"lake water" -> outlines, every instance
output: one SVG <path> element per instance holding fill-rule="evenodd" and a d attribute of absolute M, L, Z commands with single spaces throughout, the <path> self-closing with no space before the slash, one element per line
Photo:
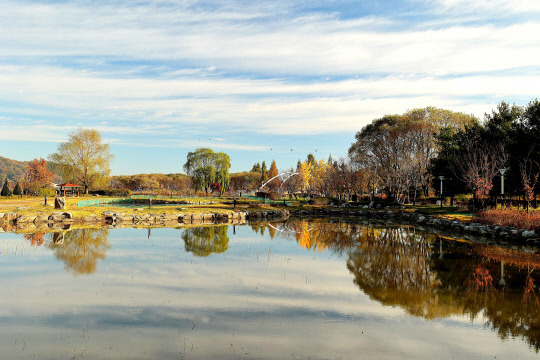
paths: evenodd
<path fill-rule="evenodd" d="M 229 225 L 193 228 L 115 229 L 82 229 L 53 234 L 0 233 L 0 358 L 5 359 L 526 359 L 538 359 L 540 344 L 540 306 L 538 298 L 540 255 L 532 249 L 513 249 L 477 244 L 421 232 L 407 226 L 289 220 L 289 221 L 236 226 Z"/>

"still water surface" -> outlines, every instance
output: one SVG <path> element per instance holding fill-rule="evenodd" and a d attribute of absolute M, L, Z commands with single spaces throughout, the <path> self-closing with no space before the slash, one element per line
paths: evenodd
<path fill-rule="evenodd" d="M 525 251 L 471 243 L 420 232 L 411 227 L 292 220 L 284 222 L 237 226 L 226 225 L 185 229 L 82 229 L 53 234 L 0 234 L 0 349 L 2 359 L 407 359 L 538 359 L 540 344 L 540 306 L 538 298 L 540 255 L 530 248 Z"/>

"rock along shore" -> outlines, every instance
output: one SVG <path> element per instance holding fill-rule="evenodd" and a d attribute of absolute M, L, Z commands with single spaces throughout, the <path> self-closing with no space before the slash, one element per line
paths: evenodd
<path fill-rule="evenodd" d="M 478 241 L 478 238 L 492 239 L 496 243 L 519 242 L 525 242 L 531 245 L 540 246 L 540 234 L 532 230 L 510 228 L 509 227 L 483 224 L 479 223 L 465 223 L 458 220 L 445 219 L 435 215 L 426 215 L 417 213 L 407 212 L 400 208 L 392 209 L 376 210 L 361 208 L 345 207 L 343 208 L 322 208 L 304 209 L 291 211 L 290 215 L 304 217 L 306 216 L 315 217 L 359 218 L 363 219 L 396 222 L 413 225 L 421 229 L 428 228 L 435 233 L 442 233 L 449 234 L 466 239 Z"/>
<path fill-rule="evenodd" d="M 479 237 L 490 238 L 499 242 L 510 242 L 518 240 L 524 241 L 531 245 L 540 246 L 540 235 L 533 230 L 520 229 L 476 223 L 465 223 L 458 220 L 445 219 L 435 215 L 426 215 L 408 212 L 398 209 L 389 209 L 379 210 L 347 207 L 341 208 L 330 207 L 294 210 L 242 211 L 227 213 L 206 213 L 186 214 L 182 213 L 168 214 L 150 214 L 146 213 L 132 214 L 126 214 L 121 212 L 105 211 L 99 216 L 92 216 L 80 218 L 74 218 L 70 212 L 56 212 L 46 215 L 21 215 L 14 212 L 0 213 L 0 232 L 30 231 L 48 228 L 55 229 L 68 229 L 74 224 L 116 227 L 148 226 L 172 226 L 206 224 L 240 224 L 250 220 L 271 220 L 286 219 L 290 216 L 301 217 L 328 217 L 365 219 L 397 222 L 409 224 L 423 228 L 428 228 L 435 232 L 443 232 L 466 238 L 475 239 Z"/>
<path fill-rule="evenodd" d="M 48 228 L 53 229 L 69 229 L 73 224 L 84 225 L 98 225 L 112 227 L 121 227 L 139 226 L 143 227 L 158 226 L 172 226 L 206 224 L 239 224 L 253 219 L 266 220 L 285 219 L 289 217 L 289 210 L 276 210 L 274 211 L 260 211 L 254 212 L 246 211 L 242 211 L 227 213 L 204 213 L 186 214 L 182 213 L 168 214 L 151 214 L 147 213 L 131 214 L 126 214 L 121 212 L 107 211 L 103 212 L 100 216 L 91 216 L 79 218 L 74 218 L 70 212 L 55 212 L 45 215 L 21 215 L 15 212 L 4 213 L 0 213 L 0 232 L 15 232 L 24 230 L 29 232 L 33 230 L 38 231 Z"/>

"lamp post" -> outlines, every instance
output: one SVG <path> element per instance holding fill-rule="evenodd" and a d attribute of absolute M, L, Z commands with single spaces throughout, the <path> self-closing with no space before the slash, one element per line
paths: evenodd
<path fill-rule="evenodd" d="M 439 176 L 440 182 L 440 203 L 441 209 L 443 206 L 443 180 L 445 179 L 444 176 Z"/>
<path fill-rule="evenodd" d="M 504 169 L 499 169 L 499 171 L 501 175 L 501 197 L 503 204 L 503 208 L 504 206 L 504 175 L 506 171 L 506 169 L 502 168 Z"/>

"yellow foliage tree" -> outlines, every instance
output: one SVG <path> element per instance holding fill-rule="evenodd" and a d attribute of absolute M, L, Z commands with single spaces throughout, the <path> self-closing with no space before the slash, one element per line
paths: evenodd
<path fill-rule="evenodd" d="M 108 144 L 102 144 L 101 133 L 97 130 L 81 128 L 69 135 L 69 141 L 59 144 L 57 152 L 50 155 L 49 158 L 53 164 L 53 168 L 62 176 L 65 181 L 78 181 L 84 186 L 85 194 L 90 186 L 97 186 L 104 185 L 110 174 L 110 163 L 114 157 L 110 153 L 110 149 Z"/>
<path fill-rule="evenodd" d="M 310 164 L 306 161 L 305 161 L 300 164 L 300 165 L 297 171 L 299 174 L 301 181 L 302 190 L 306 190 L 309 189 L 311 173 L 312 169 Z"/>

